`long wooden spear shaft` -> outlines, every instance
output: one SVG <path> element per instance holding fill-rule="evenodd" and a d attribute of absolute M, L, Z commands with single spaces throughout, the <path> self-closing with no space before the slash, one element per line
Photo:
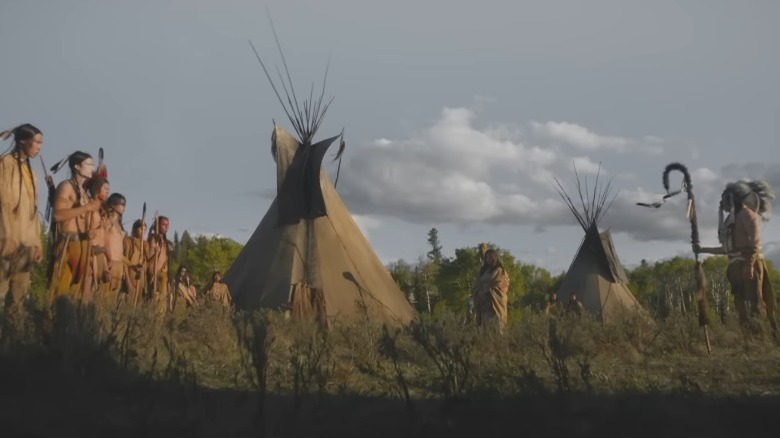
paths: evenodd
<path fill-rule="evenodd" d="M 705 288 L 706 280 L 701 262 L 695 248 L 699 243 L 699 237 L 696 210 L 692 182 L 687 167 L 680 163 L 672 163 L 666 166 L 663 175 L 663 182 L 664 188 L 667 192 L 667 197 L 673 196 L 675 193 L 669 193 L 669 173 L 675 170 L 680 171 L 684 177 L 684 189 L 687 194 L 688 200 L 687 215 L 691 225 L 691 243 L 694 250 L 695 262 L 696 296 L 698 307 L 698 314 L 699 324 L 703 329 L 708 355 L 711 355 L 711 345 L 708 330 L 709 319 L 707 313 L 706 291 Z"/>
<path fill-rule="evenodd" d="M 157 291 L 157 279 L 158 275 L 157 271 L 159 267 L 159 256 L 161 249 L 161 244 L 159 244 L 159 234 L 158 236 L 159 228 L 159 216 L 157 211 L 155 212 L 154 227 L 155 228 L 154 233 L 155 239 L 158 240 L 158 247 L 155 254 L 155 261 L 153 277 L 153 287 L 152 292 L 154 295 Z"/>
<path fill-rule="evenodd" d="M 140 275 L 138 279 L 137 277 L 136 283 L 134 301 L 133 305 L 136 306 L 139 298 L 139 296 L 146 287 L 146 274 L 145 267 L 146 255 L 144 251 L 143 231 L 145 227 L 146 203 L 144 201 L 142 211 L 141 226 L 140 228 L 141 234 L 139 238 L 140 248 L 140 258 L 141 262 Z"/>
<path fill-rule="evenodd" d="M 52 176 L 48 172 L 42 156 L 40 153 L 39 158 L 44 171 L 45 181 L 48 190 L 47 195 L 47 204 L 44 217 L 45 221 L 49 223 L 49 233 L 48 252 L 49 254 L 47 268 L 47 287 L 51 286 L 56 258 L 54 252 L 57 242 L 55 222 L 52 217 L 53 210 L 56 194 L 56 188 L 54 184 Z"/>
<path fill-rule="evenodd" d="M 48 172 L 45 163 L 44 163 L 42 155 L 38 155 L 44 172 L 44 178 L 47 186 L 48 192 L 47 205 L 44 217 L 47 222 L 50 222 L 51 215 L 54 201 L 56 193 L 56 188 L 54 184 L 52 176 Z"/>

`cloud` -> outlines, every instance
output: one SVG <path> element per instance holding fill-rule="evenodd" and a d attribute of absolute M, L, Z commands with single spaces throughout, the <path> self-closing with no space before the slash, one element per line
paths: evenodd
<path fill-rule="evenodd" d="M 599 152 L 586 156 L 574 155 L 549 141 L 529 136 L 524 124 L 490 124 L 479 127 L 476 112 L 466 108 L 445 108 L 434 123 L 404 139 L 379 138 L 357 147 L 345 162 L 340 191 L 355 213 L 393 216 L 414 223 L 442 222 L 465 225 L 480 223 L 529 224 L 541 229 L 551 226 L 576 223 L 551 186 L 553 176 L 570 175 L 572 162 L 583 175 L 592 175 L 599 171 Z M 601 165 L 601 178 L 608 174 L 607 166 Z"/>
<path fill-rule="evenodd" d="M 574 163 L 591 194 L 597 171 L 602 188 L 610 179 L 616 197 L 599 225 L 601 229 L 610 229 L 642 242 L 688 242 L 692 228 L 686 216 L 687 200 L 685 193 L 669 198 L 660 209 L 639 208 L 635 203 L 660 201 L 663 193 L 659 178 L 668 158 L 647 153 L 646 146 L 655 147 L 665 142 L 657 137 L 621 138 L 599 135 L 584 127 L 566 122 L 498 124 L 481 123 L 474 111 L 466 108 L 445 108 L 432 124 L 401 139 L 381 138 L 353 148 L 351 155 L 345 159 L 339 191 L 357 217 L 391 217 L 418 224 L 453 224 L 459 226 L 488 224 L 528 225 L 541 232 L 551 227 L 577 225 L 576 221 L 553 188 L 552 178 L 557 176 L 572 199 L 579 202 L 572 167 Z M 699 231 L 705 245 L 717 245 L 717 209 L 723 187 L 730 178 L 747 176 L 764 179 L 780 187 L 780 169 L 770 163 L 730 164 L 717 170 L 706 167 L 690 168 L 694 182 Z M 672 191 L 681 185 L 682 175 L 675 173 L 670 176 Z M 579 143 L 581 147 L 563 147 L 558 143 L 562 137 Z M 540 128 L 558 136 L 554 140 L 538 135 Z M 364 231 L 372 227 L 368 224 L 361 224 Z M 586 155 L 581 153 L 590 147 Z"/>
<path fill-rule="evenodd" d="M 586 157 L 574 157 L 572 160 L 573 164 L 576 168 L 579 173 L 596 175 L 601 169 L 600 163 L 596 163 L 592 161 L 589 157 L 585 156 Z"/>
<path fill-rule="evenodd" d="M 381 224 L 381 221 L 377 218 L 370 216 L 365 215 L 351 214 L 352 217 L 366 238 L 368 239 L 369 234 L 369 230 L 378 228 Z"/>
<path fill-rule="evenodd" d="M 534 121 L 530 123 L 532 128 L 537 135 L 551 139 L 564 142 L 568 144 L 579 148 L 588 150 L 601 149 L 611 149 L 620 152 L 624 152 L 630 141 L 619 137 L 599 135 L 578 124 L 566 122 L 557 122 L 549 121 L 542 123 Z"/>
<path fill-rule="evenodd" d="M 543 122 L 530 121 L 531 131 L 539 138 L 562 143 L 580 150 L 592 151 L 601 150 L 620 153 L 639 152 L 652 155 L 658 155 L 663 153 L 664 140 L 657 136 L 647 135 L 637 139 L 598 134 L 585 127 L 575 123 L 550 121 Z"/>

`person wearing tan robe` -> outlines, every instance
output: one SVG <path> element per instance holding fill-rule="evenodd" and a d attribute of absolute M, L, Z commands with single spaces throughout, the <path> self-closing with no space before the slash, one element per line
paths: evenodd
<path fill-rule="evenodd" d="M 151 262 L 149 254 L 149 244 L 145 241 L 143 237 L 146 230 L 145 224 L 140 219 L 133 222 L 132 234 L 124 239 L 123 251 L 124 257 L 124 262 L 127 267 L 127 273 L 126 280 L 130 303 L 134 305 L 138 304 L 142 298 L 147 298 L 146 293 L 146 280 L 147 270 L 144 268 Z"/>
<path fill-rule="evenodd" d="M 228 308 L 232 305 L 232 297 L 227 284 L 226 284 L 221 281 L 222 277 L 220 272 L 216 271 L 213 275 L 212 282 L 204 292 L 203 295 L 206 299 L 222 305 L 223 307 Z"/>
<path fill-rule="evenodd" d="M 151 258 L 150 262 L 147 266 L 147 277 L 149 292 L 149 296 L 159 303 L 163 309 L 167 308 L 171 312 L 176 295 L 175 293 L 169 293 L 168 274 L 168 270 L 172 248 L 172 244 L 167 238 L 167 232 L 169 228 L 169 219 L 164 216 L 159 216 L 151 225 L 148 236 L 149 254 Z"/>
<path fill-rule="evenodd" d="M 780 337 L 774 313 L 774 292 L 767 273 L 768 269 L 762 253 L 761 230 L 760 220 L 763 213 L 770 210 L 769 202 L 775 196 L 770 186 L 763 182 L 740 182 L 729 184 L 723 194 L 720 211 L 730 210 L 729 216 L 721 221 L 719 235 L 721 247 L 702 247 L 694 244 L 694 252 L 725 255 L 730 259 L 726 274 L 731 287 L 740 322 L 744 326 L 749 325 L 749 316 L 761 316 L 767 318 L 776 338 Z"/>
<path fill-rule="evenodd" d="M 173 312 L 180 301 L 184 302 L 188 308 L 194 308 L 198 307 L 198 301 L 195 287 L 190 284 L 190 279 L 188 275 L 186 267 L 182 266 L 178 270 L 175 282 L 173 302 L 172 304 L 171 311 Z"/>
<path fill-rule="evenodd" d="M 6 139 L 13 135 L 14 146 L 11 153 L 0 157 L 0 303 L 4 303 L 7 317 L 14 317 L 21 314 L 23 307 L 23 301 L 27 294 L 31 281 L 30 275 L 34 265 L 41 262 L 43 256 L 41 237 L 41 227 L 37 212 L 37 183 L 35 174 L 32 170 L 30 160 L 39 154 L 42 144 L 42 132 L 32 125 L 24 124 L 11 130 L 0 133 L 0 139 Z"/>
<path fill-rule="evenodd" d="M 498 254 L 495 250 L 489 250 L 485 253 L 483 265 L 477 278 L 472 297 L 474 303 L 477 326 L 497 326 L 501 331 L 505 328 L 507 323 L 509 280 L 508 274 L 500 262 Z"/>

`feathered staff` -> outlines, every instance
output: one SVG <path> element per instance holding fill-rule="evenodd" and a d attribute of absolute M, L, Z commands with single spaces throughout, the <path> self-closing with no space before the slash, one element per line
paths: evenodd
<path fill-rule="evenodd" d="M 699 243 L 699 237 L 697 219 L 695 204 L 695 200 L 691 178 L 687 168 L 682 163 L 672 163 L 667 165 L 663 173 L 663 186 L 667 193 L 664 197 L 664 200 L 681 192 L 682 191 L 670 192 L 669 179 L 669 174 L 676 170 L 681 172 L 684 176 L 683 183 L 683 189 L 687 194 L 688 199 L 687 216 L 691 225 L 691 240 L 692 248 L 695 248 Z M 698 305 L 698 315 L 699 325 L 703 328 L 708 355 L 711 355 L 711 345 L 708 330 L 709 319 L 706 311 L 707 307 L 706 296 L 706 281 L 700 258 L 694 249 L 695 261 L 696 297 Z M 656 208 L 661 205 L 651 205 Z"/>
<path fill-rule="evenodd" d="M 99 148 L 98 157 L 99 158 L 97 170 L 95 174 L 95 176 L 105 179 L 107 179 L 107 168 L 104 162 L 104 152 L 103 147 Z"/>

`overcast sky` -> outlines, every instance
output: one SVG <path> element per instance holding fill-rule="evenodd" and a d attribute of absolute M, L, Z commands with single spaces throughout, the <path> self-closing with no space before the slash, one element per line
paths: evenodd
<path fill-rule="evenodd" d="M 680 160 L 692 171 L 704 244 L 716 245 L 716 207 L 724 184 L 740 178 L 765 179 L 780 191 L 779 137 L 780 1 L 760 1 L 438 1 L 220 1 L 0 0 L 0 129 L 29 121 L 44 131 L 43 156 L 49 166 L 77 148 L 95 154 L 104 147 L 112 189 L 128 196 L 127 224 L 140 215 L 142 202 L 171 218 L 172 230 L 220 234 L 245 243 L 269 206 L 275 191 L 275 167 L 269 150 L 273 118 L 292 131 L 246 40 L 251 40 L 269 64 L 281 64 L 264 9 L 270 9 L 297 88 L 305 90 L 320 79 L 331 56 L 326 97 L 335 97 L 319 135 L 324 138 L 346 129 L 347 147 L 337 188 L 383 261 L 415 260 L 426 252 L 427 229 L 438 227 L 446 256 L 458 248 L 489 241 L 508 249 L 524 261 L 559 271 L 567 268 L 584 234 L 553 191 L 552 176 L 574 191 L 572 163 L 592 182 L 599 164 L 619 195 L 599 227 L 611 230 L 622 262 L 627 266 L 690 253 L 689 232 L 682 196 L 657 211 L 634 206 L 635 201 L 656 201 L 663 192 L 660 174 L 667 163 Z M 780 260 L 780 226 L 777 218 L 764 225 L 765 252 Z M 334 177 L 336 165 L 327 159 L 325 169 Z M 680 175 L 675 173 L 672 184 L 679 187 Z"/>

